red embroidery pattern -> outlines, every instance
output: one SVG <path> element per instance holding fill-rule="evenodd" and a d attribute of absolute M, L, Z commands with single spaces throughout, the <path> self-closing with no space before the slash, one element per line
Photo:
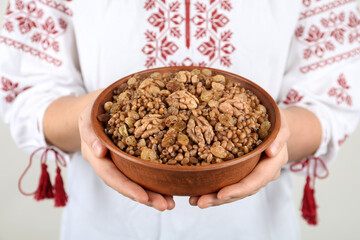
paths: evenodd
<path fill-rule="evenodd" d="M 345 41 L 345 35 L 347 34 L 348 43 L 352 44 L 355 40 L 360 43 L 360 25 L 360 20 L 354 12 L 349 12 L 347 20 L 345 16 L 345 12 L 341 12 L 338 14 L 331 12 L 328 18 L 321 18 L 321 25 L 312 24 L 305 35 L 304 33 L 305 31 L 304 26 L 300 25 L 295 31 L 295 36 L 297 40 L 307 47 L 303 51 L 303 59 L 309 59 L 312 57 L 322 58 L 327 51 L 334 51 L 338 45 L 343 45 Z"/>
<path fill-rule="evenodd" d="M 168 41 L 166 36 L 159 40 L 156 33 L 155 32 L 147 31 L 145 34 L 148 43 L 143 47 L 142 52 L 147 55 L 151 55 L 147 58 L 145 65 L 145 67 L 149 68 L 155 65 L 157 60 L 159 60 L 164 65 L 166 65 L 167 56 L 172 54 L 178 50 L 178 46 L 173 42 L 172 41 Z M 153 55 L 155 56 L 150 56 Z"/>
<path fill-rule="evenodd" d="M 183 4 L 181 1 L 154 0 L 147 0 L 144 7 L 146 11 L 153 10 L 148 19 L 148 23 L 154 28 L 145 32 L 146 43 L 142 50 L 147 57 L 145 67 L 149 68 L 159 63 L 166 66 L 187 65 L 212 66 L 217 60 L 221 64 L 228 67 L 231 65 L 230 55 L 235 51 L 235 47 L 231 43 L 232 32 L 228 30 L 221 31 L 226 26 L 230 20 L 225 13 L 231 10 L 232 6 L 230 0 L 210 0 L 208 4 L 202 3 L 199 0 L 192 5 L 190 0 L 185 0 Z M 189 49 L 189 55 L 191 51 L 191 41 L 190 43 L 192 33 L 194 34 L 196 44 L 192 44 L 205 58 L 196 63 L 188 56 L 181 61 L 176 61 L 170 58 L 184 45 L 179 41 L 184 38 L 185 47 Z M 191 17 L 191 9 L 195 11 L 195 15 Z M 191 24 L 197 29 L 191 32 Z M 201 39 L 206 38 L 206 40 Z"/>
<path fill-rule="evenodd" d="M 299 95 L 298 91 L 294 90 L 295 89 L 290 89 L 290 90 L 287 95 L 286 98 L 287 99 L 283 101 L 283 103 L 288 105 L 290 104 L 294 104 L 301 101 L 304 96 Z"/>
<path fill-rule="evenodd" d="M 4 77 L 1 77 L 1 82 L 2 86 L 1 90 L 5 91 L 3 92 L 8 92 L 8 93 L 5 97 L 5 101 L 9 103 L 13 102 L 14 99 L 22 92 L 30 88 L 30 87 L 19 88 L 19 85 L 20 84 L 11 82 L 10 80 Z"/>
<path fill-rule="evenodd" d="M 331 11 L 328 15 L 321 18 L 319 18 L 319 22 L 306 27 L 300 22 L 299 26 L 296 29 L 294 34 L 297 41 L 304 46 L 303 51 L 303 59 L 306 61 L 317 61 L 305 66 L 299 68 L 302 73 L 306 73 L 349 58 L 358 55 L 358 51 L 360 43 L 360 18 L 359 14 L 353 11 L 347 11 L 336 12 Z M 347 52 L 339 53 L 339 48 L 346 49 Z M 352 2 L 350 1 L 342 1 L 340 5 Z M 357 45 L 356 48 L 350 48 L 353 44 Z M 328 56 L 335 53 L 337 54 L 330 57 Z M 327 6 L 333 6 L 328 4 Z"/>
<path fill-rule="evenodd" d="M 320 2 L 322 0 L 303 0 L 302 2 L 305 7 L 310 7 L 312 3 L 316 2 Z"/>
<path fill-rule="evenodd" d="M 14 47 L 15 49 L 20 50 L 26 53 L 28 53 L 42 60 L 44 60 L 49 63 L 55 65 L 53 66 L 59 67 L 62 65 L 62 61 L 51 56 L 32 47 L 22 43 L 6 37 L 0 36 L 0 44 L 4 44 L 10 47 Z"/>
<path fill-rule="evenodd" d="M 57 1 L 51 0 L 39 0 L 37 1 L 47 6 L 57 10 L 69 16 L 73 16 L 73 14 L 72 10 L 68 7 L 67 7 L 63 4 L 55 2 Z M 66 1 L 70 2 L 73 0 L 67 0 Z"/>
<path fill-rule="evenodd" d="M 340 54 L 333 57 L 328 58 L 314 63 L 300 68 L 300 72 L 304 73 L 305 74 L 311 71 L 317 70 L 317 69 L 325 67 L 342 61 L 356 56 L 359 55 L 360 55 L 360 48 L 357 48 L 350 51 L 343 53 Z"/>
<path fill-rule="evenodd" d="M 169 18 L 168 19 L 165 15 L 165 11 L 160 8 L 159 7 L 158 12 L 154 13 L 148 18 L 148 22 L 155 27 L 158 27 L 160 32 L 162 32 L 168 23 L 169 27 L 170 35 L 174 37 L 178 38 L 182 35 L 178 27 L 183 21 L 184 19 L 181 15 L 177 13 L 179 9 L 180 3 L 176 1 L 176 2 L 173 3 L 169 5 L 169 8 L 167 14 L 169 14 Z"/>
<path fill-rule="evenodd" d="M 159 6 L 157 12 L 152 13 L 148 20 L 148 21 L 154 28 L 158 28 L 159 35 L 158 33 L 147 30 L 145 33 L 147 43 L 142 49 L 143 53 L 149 56 L 145 64 L 146 67 L 149 68 L 156 64 L 157 59 L 164 65 L 166 65 L 166 62 L 169 55 L 173 55 L 178 49 L 178 46 L 165 35 L 166 33 L 170 34 L 169 38 L 171 37 L 180 38 L 182 35 L 179 26 L 184 20 L 183 16 L 178 13 L 179 12 L 180 2 L 178 1 L 173 2 L 166 6 L 166 0 L 159 1 L 155 0 L 148 0 L 145 4 L 145 9 L 149 10 L 153 8 L 157 5 Z"/>
<path fill-rule="evenodd" d="M 54 0 L 35 0 L 31 1 L 15 0 L 9 2 L 4 21 L 4 31 L 11 33 L 18 31 L 22 35 L 26 35 L 31 42 L 31 46 L 4 36 L 0 38 L 0 43 L 6 44 L 6 45 L 30 54 L 39 58 L 40 59 L 52 64 L 57 67 L 62 66 L 62 61 L 51 56 L 47 53 L 50 51 L 57 54 L 61 49 L 59 38 L 66 33 L 68 25 L 65 19 L 60 17 L 56 18 L 52 16 L 47 16 L 42 5 L 55 9 L 64 14 L 69 16 L 73 15 L 72 11 L 63 3 L 59 3 Z M 73 0 L 66 0 L 69 2 Z M 38 47 L 42 50 L 37 49 Z"/>
<path fill-rule="evenodd" d="M 331 97 L 335 97 L 337 101 L 337 104 L 341 105 L 344 101 L 348 106 L 352 106 L 352 99 L 350 95 L 346 91 L 350 89 L 350 87 L 347 83 L 344 74 L 340 74 L 337 81 L 340 87 L 335 87 L 331 88 L 328 92 L 328 95 Z"/>
<path fill-rule="evenodd" d="M 198 2 L 195 3 L 196 11 L 196 15 L 192 18 L 192 22 L 194 23 L 197 28 L 196 32 L 194 36 L 198 39 L 203 38 L 209 35 L 208 41 L 203 42 L 197 49 L 203 56 L 208 56 L 209 66 L 213 64 L 216 60 L 220 59 L 221 64 L 227 67 L 231 67 L 231 62 L 230 55 L 235 51 L 235 47 L 230 43 L 231 38 L 233 33 L 229 30 L 222 31 L 220 35 L 218 33 L 220 29 L 224 27 L 228 24 L 230 20 L 225 14 L 221 13 L 215 8 L 216 4 L 220 4 L 221 8 L 226 11 L 230 11 L 232 8 L 230 1 L 217 1 L 212 0 L 211 4 L 208 8 L 205 4 Z"/>
<path fill-rule="evenodd" d="M 355 0 L 339 0 L 337 1 L 331 2 L 331 3 L 316 7 L 312 9 L 308 9 L 305 11 L 300 13 L 300 15 L 299 20 L 303 20 L 303 19 L 311 17 L 315 15 L 320 14 L 324 12 L 328 11 L 346 4 L 357 1 Z M 304 5 L 306 6 L 305 3 Z"/>
<path fill-rule="evenodd" d="M 338 145 L 341 146 L 346 140 L 349 136 L 347 135 L 349 134 L 345 134 L 343 138 L 344 139 L 339 139 L 338 141 Z"/>
<path fill-rule="evenodd" d="M 186 58 L 181 62 L 170 61 L 168 65 L 171 66 L 195 66 L 206 67 L 207 65 L 208 64 L 204 61 L 201 61 L 197 63 L 195 63 L 191 60 L 192 59 L 188 57 Z"/>
<path fill-rule="evenodd" d="M 18 25 L 18 29 L 22 35 L 28 34 L 31 35 L 30 38 L 33 43 L 40 44 L 44 51 L 51 49 L 55 52 L 59 52 L 59 43 L 56 39 L 60 36 L 64 34 L 67 28 L 67 24 L 65 20 L 61 18 L 57 19 L 57 23 L 51 16 L 45 18 L 43 9 L 39 8 L 34 0 L 26 4 L 21 0 L 17 0 L 13 10 L 12 11 L 11 7 L 10 3 L 9 3 L 5 19 L 4 29 L 10 32 L 14 31 L 14 25 Z M 51 0 L 46 2 L 52 2 Z"/>

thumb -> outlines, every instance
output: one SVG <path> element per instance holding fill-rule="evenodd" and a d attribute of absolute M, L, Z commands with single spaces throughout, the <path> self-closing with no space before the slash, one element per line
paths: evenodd
<path fill-rule="evenodd" d="M 280 151 L 287 142 L 290 136 L 290 132 L 286 119 L 284 115 L 284 110 L 280 110 L 281 116 L 281 124 L 280 129 L 277 136 L 274 141 L 265 151 L 266 155 L 271 158 L 274 157 L 279 154 Z"/>
<path fill-rule="evenodd" d="M 100 158 L 105 157 L 107 153 L 107 149 L 98 138 L 95 133 L 93 129 L 91 124 L 90 117 L 92 103 L 89 103 L 84 109 L 80 115 L 78 121 L 80 136 L 81 140 L 81 144 L 87 144 L 88 146 L 92 151 L 96 157 Z"/>
<path fill-rule="evenodd" d="M 102 143 L 99 139 L 95 139 L 92 144 L 92 149 L 93 153 L 97 156 L 95 157 L 101 158 L 105 157 L 107 153 L 107 149 Z"/>

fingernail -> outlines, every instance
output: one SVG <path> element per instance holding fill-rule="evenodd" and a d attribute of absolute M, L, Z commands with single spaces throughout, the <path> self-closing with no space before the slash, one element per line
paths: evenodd
<path fill-rule="evenodd" d="M 231 199 L 231 197 L 227 197 L 223 198 L 220 198 L 221 200 L 226 201 Z"/>
<path fill-rule="evenodd" d="M 221 195 L 218 195 L 217 198 L 221 200 L 226 200 L 224 201 L 231 199 L 231 197 L 230 196 L 226 196 L 225 194 L 225 196 Z"/>
<path fill-rule="evenodd" d="M 206 204 L 204 208 L 212 207 L 214 205 L 212 204 L 214 203 L 210 202 Z"/>
<path fill-rule="evenodd" d="M 175 208 L 175 205 L 176 204 L 172 203 L 168 205 L 168 209 L 166 210 L 171 210 Z"/>
<path fill-rule="evenodd" d="M 95 140 L 92 145 L 93 150 L 96 156 L 100 156 L 102 151 L 102 147 L 100 142 L 98 141 L 100 140 Z"/>
<path fill-rule="evenodd" d="M 277 142 L 273 142 L 273 144 L 271 146 L 270 151 L 272 155 L 276 155 L 278 151 L 278 146 Z"/>

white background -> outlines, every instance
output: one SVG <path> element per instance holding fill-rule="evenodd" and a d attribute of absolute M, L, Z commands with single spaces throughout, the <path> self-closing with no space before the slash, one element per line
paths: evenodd
<path fill-rule="evenodd" d="M 334 164 L 330 166 L 330 176 L 326 179 L 316 181 L 316 197 L 318 205 L 319 224 L 315 227 L 308 226 L 301 218 L 299 213 L 299 220 L 301 229 L 302 239 L 307 240 L 319 239 L 336 240 L 360 240 L 360 159 L 357 153 L 360 146 L 360 125 L 357 129 L 344 144 Z M 61 209 L 53 207 L 53 201 L 36 202 L 30 197 L 26 197 L 20 194 L 17 187 L 19 177 L 28 164 L 29 156 L 20 150 L 14 145 L 7 126 L 0 120 L 0 240 L 11 240 L 34 239 L 41 240 L 58 239 L 61 215 Z M 35 161 L 34 166 L 24 179 L 23 188 L 29 192 L 33 191 L 37 186 L 37 182 L 40 174 L 39 162 Z M 294 176 L 294 204 L 300 207 L 305 177 Z M 0 22 L 5 9 L 7 0 L 0 0 Z M 51 177 L 55 177 L 55 167 L 50 164 L 49 169 Z M 62 172 L 64 177 L 66 172 Z"/>

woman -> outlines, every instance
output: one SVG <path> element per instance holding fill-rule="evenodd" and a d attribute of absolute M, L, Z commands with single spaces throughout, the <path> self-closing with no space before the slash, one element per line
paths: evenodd
<path fill-rule="evenodd" d="M 216 0 L 192 1 L 158 0 L 136 1 L 33 1 L 11 0 L 6 14 L 0 45 L 3 56 L 0 60 L 0 73 L 3 87 L 1 93 L 1 113 L 8 124 L 19 147 L 31 152 L 40 147 L 55 147 L 68 158 L 69 185 L 68 190 L 69 200 L 64 211 L 61 239 L 296 239 L 300 239 L 291 194 L 289 170 L 287 163 L 302 160 L 306 163 L 319 161 L 328 164 L 334 157 L 341 143 L 353 130 L 357 124 L 360 100 L 355 93 L 360 87 L 356 77 L 359 72 L 360 36 L 360 15 L 355 1 L 333 1 L 273 2 Z M 90 126 L 89 117 L 91 105 L 100 90 L 121 77 L 143 69 L 171 65 L 198 65 L 224 69 L 251 79 L 270 93 L 282 109 L 282 126 L 278 137 L 266 151 L 266 155 L 251 174 L 240 182 L 222 189 L 217 193 L 190 198 L 166 196 L 146 190 L 125 177 L 106 156 L 106 149 L 95 136 Z M 313 170 L 314 164 L 307 164 L 309 177 L 324 169 Z M 309 222 L 316 223 L 313 217 Z"/>

